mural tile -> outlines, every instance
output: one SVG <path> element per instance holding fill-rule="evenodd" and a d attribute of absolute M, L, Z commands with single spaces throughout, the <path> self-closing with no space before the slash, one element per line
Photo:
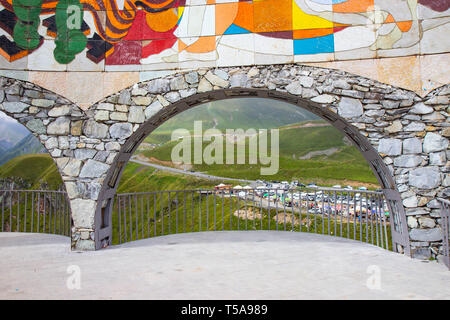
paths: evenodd
<path fill-rule="evenodd" d="M 254 32 L 254 7 L 252 2 L 251 1 L 247 2 L 242 2 L 240 1 L 238 5 L 238 11 L 236 17 L 233 22 L 233 24 L 240 28 Z M 241 33 L 243 32 L 238 32 Z"/>
<path fill-rule="evenodd" d="M 293 29 L 292 12 L 292 0 L 266 0 L 262 1 L 253 1 L 254 27 L 254 32 L 265 32 L 284 31 Z"/>
<path fill-rule="evenodd" d="M 143 50 L 142 58 L 139 62 L 143 65 L 148 65 L 171 63 L 178 63 L 179 45 L 179 40 L 174 41 L 176 42 L 171 41 L 164 43 L 160 43 L 156 42 L 156 43 L 144 41 L 142 42 Z M 152 52 L 157 52 L 159 53 L 148 54 Z M 173 45 L 169 47 L 170 43 Z"/>
<path fill-rule="evenodd" d="M 348 0 L 346 1 L 333 1 L 333 10 L 332 21 L 336 23 L 355 26 L 358 25 L 366 25 L 372 23 L 374 5 L 374 0 Z M 368 13 L 367 16 L 363 14 Z"/>
<path fill-rule="evenodd" d="M 105 62 L 104 59 L 101 60 L 97 62 L 93 61 L 93 59 L 86 59 L 86 55 L 87 53 L 92 51 L 92 49 L 86 48 L 83 52 L 76 56 L 75 58 L 71 63 L 67 64 L 67 71 L 104 71 Z"/>
<path fill-rule="evenodd" d="M 315 29 L 332 28 L 333 26 L 332 18 L 333 14 L 332 4 L 324 4 L 321 2 L 307 1 L 307 4 L 303 4 L 302 5 L 303 1 L 292 1 L 292 16 L 293 22 L 292 26 L 294 30 L 309 29 Z M 325 11 L 329 20 L 320 17 L 320 14 L 325 14 Z M 301 4 L 301 7 L 298 5 Z"/>
<path fill-rule="evenodd" d="M 434 18 L 439 17 L 450 17 L 450 1 L 444 0 L 437 1 L 435 0 L 420 0 L 418 7 L 418 19 L 422 20 Z"/>
<path fill-rule="evenodd" d="M 289 63 L 293 63 L 294 61 L 294 56 L 292 55 L 283 55 L 267 54 L 263 54 L 256 52 L 255 51 L 254 58 L 254 63 L 256 64 L 267 65 L 276 64 Z"/>
<path fill-rule="evenodd" d="M 59 63 L 55 61 L 54 56 L 55 42 L 52 40 L 44 40 L 43 45 L 37 50 L 28 56 L 28 70 L 47 71 L 66 71 L 67 66 L 63 64 L 59 64 Z"/>
<path fill-rule="evenodd" d="M 294 41 L 291 36 L 287 39 L 268 36 L 265 34 L 254 34 L 254 50 L 256 53 L 260 53 L 274 55 L 286 55 L 293 56 L 293 43 Z"/>
<path fill-rule="evenodd" d="M 449 33 L 450 35 L 450 23 L 446 23 L 448 24 L 441 25 L 437 27 L 424 32 L 423 37 L 420 43 L 420 54 L 429 54 L 443 52 L 449 52 L 450 50 Z"/>
<path fill-rule="evenodd" d="M 114 50 L 106 59 L 106 65 L 136 65 L 140 64 L 140 62 L 142 55 L 142 41 L 131 41 L 125 40 L 118 43 L 114 45 Z"/>
<path fill-rule="evenodd" d="M 414 1 L 396 0 L 178 0 L 168 10 L 149 12 L 135 7 L 135 1 L 121 0 L 108 0 L 101 4 L 107 7 L 98 7 L 96 1 L 84 1 L 85 7 L 82 30 L 89 39 L 87 48 L 83 49 L 83 42 L 70 42 L 77 53 L 73 60 L 58 58 L 63 64 L 59 64 L 54 57 L 56 31 L 54 2 L 45 2 L 37 31 L 29 41 L 13 38 L 13 31 L 17 20 L 10 6 L 8 10 L 0 6 L 0 62 L 0 67 L 5 73 L 7 69 L 46 71 L 62 71 L 98 73 L 102 71 L 169 71 L 202 67 L 298 62 L 325 62 L 337 59 L 332 65 L 370 75 L 385 82 L 392 82 L 413 90 L 425 91 L 442 82 L 444 67 L 432 72 L 421 81 L 419 77 L 426 74 L 426 66 L 431 66 L 433 59 L 419 58 L 420 62 L 408 60 L 410 55 L 434 55 L 438 53 L 445 57 L 438 61 L 448 67 L 447 54 L 450 50 L 447 38 L 450 26 L 450 2 L 446 0 L 439 1 L 421 0 Z M 42 42 L 39 48 L 29 52 L 23 49 L 33 42 L 38 46 L 42 36 Z M 154 9 L 161 5 L 161 1 L 147 1 L 149 7 Z M 69 81 L 88 81 L 77 74 Z M 405 56 L 405 58 L 371 60 L 376 58 Z M 77 91 L 83 101 L 87 99 L 86 94 Z M 365 65 L 370 66 L 365 72 L 361 67 Z M 359 59 L 368 59 L 365 64 Z M 90 90 L 84 87 L 76 90 Z M 18 77 L 26 74 L 17 73 Z"/>
<path fill-rule="evenodd" d="M 294 39 L 294 55 L 305 54 L 329 53 L 334 52 L 334 34 L 330 34 L 330 35 L 305 39 Z"/>
<path fill-rule="evenodd" d="M 334 60 L 334 57 L 335 53 L 320 53 L 318 54 L 312 54 L 298 55 L 294 55 L 294 62 L 304 63 L 309 62 L 325 62 Z"/>
<path fill-rule="evenodd" d="M 10 36 L 2 35 L 0 37 L 0 68 L 5 69 L 27 69 L 28 65 L 28 51 L 22 49 L 17 46 L 14 42 Z"/>
<path fill-rule="evenodd" d="M 422 96 L 425 96 L 429 92 L 449 82 L 448 75 L 448 68 L 444 67 L 449 65 L 450 58 L 450 53 L 445 54 L 429 55 L 419 57 L 420 61 L 420 71 L 422 83 Z"/>
<path fill-rule="evenodd" d="M 347 51 L 364 48 L 366 49 L 367 53 L 361 56 L 361 52 L 357 52 L 360 54 L 355 54 L 354 59 L 369 58 L 375 57 L 376 53 L 376 48 L 370 50 L 369 47 L 374 44 L 375 40 L 375 31 L 369 26 L 353 26 L 351 27 L 344 28 L 334 34 L 334 48 L 336 52 Z"/>
<path fill-rule="evenodd" d="M 174 32 L 175 36 L 179 38 L 197 37 L 204 36 L 210 36 L 215 35 L 215 6 L 211 5 L 204 5 L 202 6 L 195 6 L 185 7 L 183 12 L 183 16 L 176 29 Z"/>
<path fill-rule="evenodd" d="M 235 1 L 231 3 L 230 2 L 226 3 L 220 3 L 216 4 L 215 9 L 215 35 L 221 35 L 225 33 L 229 30 L 228 34 L 245 33 L 250 32 L 244 28 L 238 26 L 233 23 L 237 17 L 239 6 L 239 1 Z"/>
<path fill-rule="evenodd" d="M 200 61 L 197 60 L 193 61 L 180 61 L 177 68 L 178 68 L 183 71 L 189 70 L 193 70 L 203 68 L 207 68 L 216 67 L 217 65 L 217 60 L 204 61 Z M 161 68 L 161 70 L 166 70 L 176 68 L 174 66 L 170 67 L 170 66 L 165 68 Z"/>
<path fill-rule="evenodd" d="M 374 5 L 374 0 L 345 0 L 341 1 L 332 1 L 333 3 L 333 12 L 348 13 L 353 13 L 366 12 L 368 8 L 373 7 Z"/>
<path fill-rule="evenodd" d="M 254 51 L 255 45 L 254 34 L 240 34 L 238 35 L 224 35 L 220 38 L 220 42 L 217 48 L 218 54 L 217 66 L 219 67 L 241 65 L 254 64 Z"/>
<path fill-rule="evenodd" d="M 408 21 L 412 20 L 417 19 L 418 12 L 417 3 L 419 1 L 413 1 L 391 0 L 374 0 L 374 5 L 377 10 L 386 12 L 390 14 L 395 22 Z"/>

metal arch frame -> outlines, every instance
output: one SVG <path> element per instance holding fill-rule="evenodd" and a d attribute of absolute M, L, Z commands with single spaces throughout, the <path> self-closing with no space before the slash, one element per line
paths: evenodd
<path fill-rule="evenodd" d="M 114 199 L 124 168 L 135 151 L 144 139 L 152 132 L 163 123 L 174 116 L 196 106 L 213 101 L 237 98 L 264 98 L 287 102 L 307 110 L 327 121 L 352 141 L 367 161 L 383 189 L 393 224 L 392 233 L 393 250 L 400 253 L 403 247 L 404 254 L 411 256 L 409 237 L 405 211 L 393 178 L 389 170 L 377 152 L 366 138 L 353 126 L 338 115 L 319 104 L 306 99 L 295 96 L 288 93 L 265 89 L 233 88 L 199 93 L 180 100 L 162 109 L 143 124 L 125 143 L 116 157 L 108 172 L 99 196 L 95 217 L 95 246 L 97 250 L 112 244 L 112 214 Z"/>

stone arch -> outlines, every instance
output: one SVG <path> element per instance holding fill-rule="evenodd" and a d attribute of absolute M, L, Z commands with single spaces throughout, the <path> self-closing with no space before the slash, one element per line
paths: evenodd
<path fill-rule="evenodd" d="M 161 123 L 176 114 L 204 102 L 241 96 L 253 96 L 280 99 L 306 108 L 331 122 L 348 136 L 358 146 L 374 170 L 394 210 L 398 212 L 401 226 L 393 242 L 405 245 L 405 252 L 409 252 L 408 239 L 438 244 L 437 228 L 426 230 L 410 226 L 409 236 L 405 216 L 422 216 L 433 219 L 434 202 L 436 197 L 448 191 L 448 165 L 442 163 L 442 151 L 447 160 L 448 146 L 448 120 L 448 105 L 449 85 L 435 90 L 423 99 L 415 93 L 341 71 L 297 65 L 281 65 L 276 66 L 264 66 L 202 69 L 184 73 L 177 73 L 137 84 L 99 102 L 90 109 L 92 119 L 90 131 L 95 132 L 103 125 L 109 132 L 107 149 L 114 158 L 114 165 L 107 160 L 101 178 L 104 182 L 98 199 L 86 206 L 91 208 L 95 205 L 96 249 L 107 245 L 110 231 L 109 212 L 121 172 L 132 153 L 143 139 Z M 430 153 L 441 152 L 431 160 Z"/>
<path fill-rule="evenodd" d="M 21 93 L 6 95 L 1 101 L 25 103 L 24 109 L 9 113 L 24 123 L 34 120 L 40 120 L 48 135 L 34 133 L 39 136 L 58 137 L 58 145 L 49 150 L 56 162 L 64 180 L 71 203 L 74 226 L 72 236 L 72 247 L 81 250 L 93 250 L 109 244 L 111 227 L 108 215 L 122 168 L 140 141 L 162 122 L 175 114 L 206 101 L 229 98 L 235 95 L 265 97 L 287 101 L 314 111 L 333 123 L 356 143 L 376 171 L 388 199 L 393 201 L 402 223 L 394 242 L 405 245 L 405 251 L 410 252 L 406 241 L 411 240 L 414 250 L 418 251 L 426 245 L 439 249 L 440 235 L 436 198 L 448 195 L 450 183 L 448 158 L 449 116 L 448 104 L 450 89 L 448 85 L 435 90 L 423 98 L 412 92 L 341 71 L 293 64 L 282 65 L 199 69 L 191 72 L 173 73 L 159 78 L 135 84 L 100 101 L 84 112 L 66 99 L 55 95 L 51 106 L 36 106 L 40 112 L 45 111 L 46 118 L 27 113 L 36 97 L 27 95 L 25 89 L 38 92 L 49 99 L 52 93 L 26 82 L 4 78 L 4 86 L 18 85 L 24 89 Z M 65 123 L 69 123 L 69 134 L 65 131 L 61 134 L 47 133 L 51 124 Z M 59 144 L 59 137 L 70 139 L 69 150 Z M 67 111 L 67 105 L 71 113 L 57 116 L 49 110 Z M 83 238 L 89 233 L 95 231 L 95 237 Z M 117 163 L 123 163 L 117 171 Z"/>
<path fill-rule="evenodd" d="M 78 106 L 67 99 L 57 94 L 32 83 L 26 81 L 0 76 L 0 110 L 23 125 L 36 137 L 53 159 L 62 178 L 65 184 L 67 183 L 67 176 L 64 170 L 67 163 L 64 159 L 73 157 L 74 147 L 71 148 L 71 136 L 81 136 L 81 125 L 86 116 Z"/>
<path fill-rule="evenodd" d="M 86 115 L 78 106 L 67 99 L 57 94 L 32 83 L 26 81 L 0 76 L 0 110 L 23 125 L 36 137 L 53 159 L 58 171 L 61 176 L 65 186 L 67 186 L 67 178 L 64 172 L 66 161 L 61 159 L 65 157 L 70 147 L 70 140 L 69 135 L 81 135 L 81 124 Z"/>
<path fill-rule="evenodd" d="M 319 116 L 327 121 L 349 138 L 362 154 L 369 164 L 383 189 L 391 210 L 395 215 L 398 222 L 397 229 L 392 231 L 396 234 L 394 243 L 408 249 L 408 240 L 405 215 L 403 207 L 399 205 L 400 198 L 395 186 L 395 182 L 387 167 L 371 144 L 361 135 L 357 129 L 341 117 L 317 103 L 282 92 L 259 89 L 230 88 L 230 89 L 215 90 L 196 94 L 169 105 L 155 114 L 136 130 L 123 145 L 105 179 L 105 183 L 99 196 L 96 215 L 96 223 L 106 227 L 112 224 L 105 219 L 111 220 L 110 213 L 112 209 L 113 199 L 119 184 L 121 176 L 126 165 L 137 148 L 148 135 L 165 121 L 189 109 L 207 102 L 234 98 L 239 97 L 272 99 L 291 103 L 307 110 Z M 106 234 L 100 229 L 98 233 L 100 244 Z"/>

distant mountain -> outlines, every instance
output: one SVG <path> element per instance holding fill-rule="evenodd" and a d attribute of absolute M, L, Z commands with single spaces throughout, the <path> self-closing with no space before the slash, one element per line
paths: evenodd
<path fill-rule="evenodd" d="M 13 119 L 0 112 L 0 165 L 1 165 L 14 158 L 21 155 L 33 153 L 42 153 L 46 151 L 37 138 L 33 136 L 27 128 Z"/>
<path fill-rule="evenodd" d="M 0 154 L 4 153 L 5 152 L 14 146 L 14 145 L 9 142 L 5 140 L 0 140 Z"/>
<path fill-rule="evenodd" d="M 279 101 L 259 98 L 235 98 L 237 99 L 222 100 L 204 104 L 186 111 L 170 119 L 164 123 L 151 134 L 145 141 L 149 143 L 164 143 L 170 141 L 172 131 L 181 128 L 193 131 L 194 121 L 202 121 L 203 130 L 211 128 L 215 128 L 223 131 L 227 129 L 269 129 L 276 128 L 290 124 L 319 119 L 316 115 L 294 105 Z"/>
<path fill-rule="evenodd" d="M 26 127 L 14 120 L 6 117 L 3 113 L 0 116 L 0 147 L 8 149 L 16 144 L 31 133 Z"/>
<path fill-rule="evenodd" d="M 29 154 L 45 153 L 46 151 L 42 144 L 38 140 L 36 137 L 31 134 L 28 134 L 14 146 L 6 150 L 0 150 L 0 166 L 12 159 L 22 155 Z"/>

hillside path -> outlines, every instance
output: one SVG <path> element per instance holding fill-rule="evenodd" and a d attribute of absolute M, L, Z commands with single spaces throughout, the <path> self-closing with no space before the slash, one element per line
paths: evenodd
<path fill-rule="evenodd" d="M 193 176 L 204 179 L 212 180 L 231 181 L 237 182 L 238 181 L 240 182 L 244 182 L 249 184 L 256 185 L 256 181 L 241 179 L 237 179 L 222 177 L 215 176 L 197 172 L 191 172 L 191 171 L 174 168 L 160 165 L 143 161 L 136 159 L 136 156 L 132 156 L 130 160 L 130 162 L 132 162 L 140 164 L 146 166 L 152 167 L 160 170 L 172 172 L 172 173 L 188 175 Z"/>

